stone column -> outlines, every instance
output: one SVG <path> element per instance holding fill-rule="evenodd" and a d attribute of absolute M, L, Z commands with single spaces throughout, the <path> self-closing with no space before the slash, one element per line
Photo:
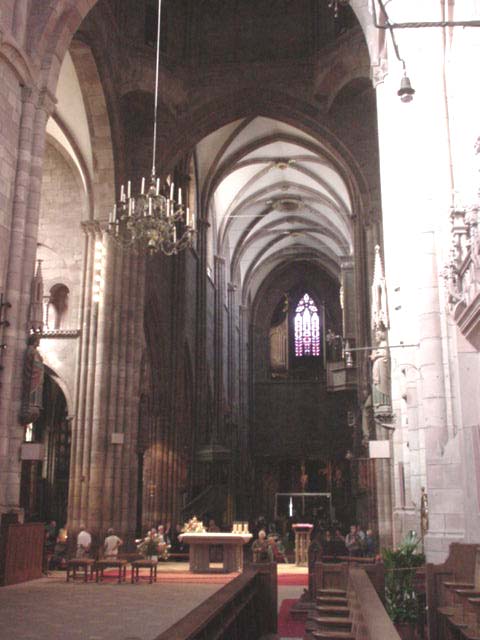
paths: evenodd
<path fill-rule="evenodd" d="M 15 0 L 14 4 L 13 27 L 13 31 L 18 43 L 22 48 L 25 44 L 25 36 L 27 24 L 28 16 L 28 8 L 29 0 Z"/>
<path fill-rule="evenodd" d="M 451 159 L 448 114 L 443 73 L 444 65 L 443 33 L 442 29 L 417 29 L 407 33 L 396 33 L 398 43 L 416 94 L 410 103 L 402 103 L 397 95 L 403 71 L 391 48 L 388 53 L 388 74 L 377 89 L 385 264 L 388 290 L 395 303 L 390 309 L 389 343 L 420 345 L 392 351 L 392 367 L 393 405 L 397 410 L 395 427 L 407 431 L 399 440 L 408 444 L 410 426 L 402 418 L 399 392 L 402 367 L 406 364 L 418 368 L 418 440 L 415 444 L 415 455 L 410 455 L 410 473 L 418 477 L 425 473 L 431 515 L 429 535 L 425 545 L 428 561 L 442 561 L 452 538 L 446 520 L 461 522 L 463 515 L 463 498 L 460 478 L 452 482 L 454 469 L 458 470 L 458 442 L 448 434 L 447 385 L 444 363 L 448 360 L 448 347 L 445 326 L 445 308 L 441 299 L 438 265 L 442 264 L 442 241 L 449 224 L 449 211 L 452 201 Z M 419 9 L 418 3 L 409 0 L 395 7 L 395 20 L 399 22 L 415 19 Z M 430 2 L 422 10 L 427 19 L 440 19 L 440 5 Z M 417 399 L 407 397 L 407 406 L 403 412 L 416 418 L 409 405 L 412 400 L 417 404 Z M 398 513 L 406 522 L 407 514 Z M 411 498 L 419 504 L 419 495 Z"/>
<path fill-rule="evenodd" d="M 341 283 L 343 295 L 342 315 L 343 325 L 343 336 L 347 339 L 355 338 L 357 334 L 356 327 L 356 306 L 355 283 L 354 264 L 352 258 L 343 258 L 341 262 Z"/>
<path fill-rule="evenodd" d="M 121 248 L 105 231 L 98 222 L 84 224 L 87 235 L 87 243 L 82 334 L 77 390 L 78 410 L 73 429 L 72 468 L 70 483 L 69 526 L 75 531 L 82 521 L 95 533 L 102 535 L 111 525 L 128 540 L 134 537 L 136 514 L 136 482 L 137 464 L 136 447 L 138 431 L 140 368 L 143 340 L 144 283 L 145 274 L 144 259 L 131 249 Z M 94 288 L 98 275 L 101 281 L 101 290 L 97 298 Z"/>
<path fill-rule="evenodd" d="M 35 265 L 43 158 L 44 152 L 46 123 L 55 103 L 49 93 L 24 88 L 18 148 L 18 160 L 13 205 L 9 249 L 9 257 L 5 282 L 5 299 L 12 305 L 9 311 L 10 326 L 4 328 L 2 341 L 6 346 L 2 361 L 3 368 L 0 394 L 0 510 L 19 509 L 20 469 L 19 448 L 24 435 L 18 419 L 22 386 L 23 359 L 26 346 L 28 312 L 30 303 L 31 283 Z"/>
<path fill-rule="evenodd" d="M 215 397 L 215 425 L 212 434 L 212 440 L 220 439 L 222 442 L 224 433 L 222 433 L 224 418 L 224 363 L 226 355 L 224 348 L 225 282 L 225 259 L 216 255 L 214 259 L 215 280 L 214 352 Z"/>
<path fill-rule="evenodd" d="M 228 398 L 231 408 L 232 415 L 237 412 L 233 410 L 237 405 L 238 400 L 237 395 L 237 380 L 238 344 L 236 340 L 236 324 L 237 316 L 236 293 L 237 288 L 235 284 L 229 283 L 228 288 Z"/>

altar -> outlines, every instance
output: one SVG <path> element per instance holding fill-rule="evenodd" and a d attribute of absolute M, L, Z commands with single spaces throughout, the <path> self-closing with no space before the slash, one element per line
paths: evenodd
<path fill-rule="evenodd" d="M 189 559 L 190 571 L 193 573 L 208 573 L 212 571 L 210 568 L 210 547 L 219 545 L 223 547 L 223 572 L 227 573 L 234 572 L 242 572 L 243 568 L 243 546 L 251 540 L 253 534 L 247 533 L 230 533 L 198 532 L 196 533 L 184 533 L 179 536 L 179 540 L 183 543 L 189 545 Z"/>

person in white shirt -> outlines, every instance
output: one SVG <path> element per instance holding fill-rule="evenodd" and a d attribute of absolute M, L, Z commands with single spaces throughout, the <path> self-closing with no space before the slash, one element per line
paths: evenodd
<path fill-rule="evenodd" d="M 86 529 L 85 525 L 81 523 L 79 533 L 77 537 L 77 541 L 76 556 L 77 559 L 88 558 L 91 546 L 92 538 L 90 533 Z"/>
<path fill-rule="evenodd" d="M 118 556 L 118 551 L 119 547 L 124 543 L 118 536 L 116 536 L 113 529 L 109 528 L 107 532 L 107 536 L 104 542 L 104 555 L 105 559 L 116 559 Z"/>

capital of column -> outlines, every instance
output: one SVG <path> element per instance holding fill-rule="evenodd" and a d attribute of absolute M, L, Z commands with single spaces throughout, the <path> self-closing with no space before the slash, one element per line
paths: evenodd
<path fill-rule="evenodd" d="M 54 94 L 53 95 L 48 88 L 44 88 L 39 91 L 38 105 L 40 109 L 44 110 L 48 118 L 52 114 L 55 108 L 58 101 Z"/>
<path fill-rule="evenodd" d="M 96 236 L 103 233 L 106 229 L 107 226 L 104 222 L 103 224 L 97 220 L 90 220 L 86 221 L 82 221 L 81 226 L 86 235 L 91 235 Z"/>

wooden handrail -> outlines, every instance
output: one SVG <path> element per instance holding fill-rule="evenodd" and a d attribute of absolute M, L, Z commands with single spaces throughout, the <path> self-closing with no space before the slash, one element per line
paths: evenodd
<path fill-rule="evenodd" d="M 400 637 L 385 609 L 374 587 L 365 570 L 360 568 L 351 568 L 349 572 L 348 585 L 347 589 L 349 606 L 351 611 L 353 622 L 352 630 L 355 634 L 356 640 L 400 640 Z"/>
<path fill-rule="evenodd" d="M 276 565 L 272 563 L 256 567 L 250 566 L 240 575 L 211 596 L 179 621 L 158 636 L 155 640 L 227 640 L 232 637 L 241 637 L 232 632 L 232 628 L 242 629 L 245 639 L 254 640 L 266 634 L 276 632 L 277 618 L 277 599 L 276 592 L 277 586 Z"/>

